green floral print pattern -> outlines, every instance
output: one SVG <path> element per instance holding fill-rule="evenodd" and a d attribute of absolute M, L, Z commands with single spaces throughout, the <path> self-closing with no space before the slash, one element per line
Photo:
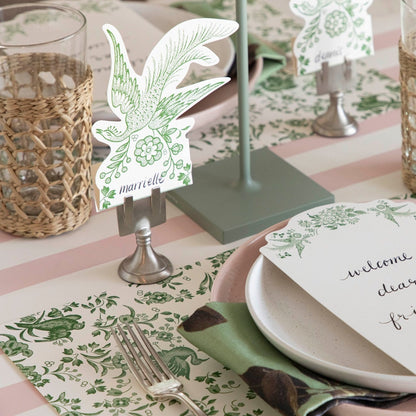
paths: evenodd
<path fill-rule="evenodd" d="M 196 19 L 180 23 L 165 34 L 152 50 L 146 60 L 141 75 L 137 74 L 130 62 L 123 39 L 116 28 L 108 24 L 103 27 L 111 52 L 111 76 L 108 82 L 108 103 L 112 111 L 121 121 L 98 120 L 93 126 L 92 132 L 96 138 L 110 146 L 110 154 L 99 167 L 96 177 L 96 185 L 102 192 L 109 185 L 116 190 L 115 197 L 100 205 L 100 210 L 123 204 L 126 191 L 136 199 L 149 196 L 149 187 L 130 183 L 135 178 L 160 176 L 160 181 L 155 185 L 165 192 L 191 183 L 191 162 L 187 134 L 193 124 L 192 118 L 177 118 L 199 101 L 227 82 L 226 78 L 220 77 L 209 79 L 182 87 L 177 87 L 184 78 L 190 65 L 214 66 L 217 62 L 217 55 L 204 45 L 229 36 L 237 29 L 237 22 L 223 19 Z M 125 191 L 129 184 L 133 186 Z"/>
<path fill-rule="evenodd" d="M 162 157 L 162 153 L 163 145 L 161 141 L 158 137 L 148 136 L 143 139 L 138 141 L 136 144 L 136 148 L 134 153 L 137 161 L 140 165 L 144 167 L 148 165 L 152 165 L 156 161 L 157 161 Z"/>
<path fill-rule="evenodd" d="M 347 28 L 348 19 L 346 13 L 338 10 L 334 10 L 334 11 L 328 14 L 325 19 L 324 27 L 326 32 L 329 36 L 333 38 L 338 36 L 345 32 Z"/>
<path fill-rule="evenodd" d="M 208 415 L 254 416 L 263 414 L 264 403 L 235 374 L 188 343 L 177 331 L 178 326 L 188 318 L 188 314 L 178 312 L 177 304 L 187 301 L 187 306 L 182 310 L 191 312 L 208 300 L 213 281 L 220 267 L 232 255 L 233 249 L 210 258 L 178 268 L 170 278 L 156 285 L 150 290 L 144 286 L 120 283 L 116 294 L 105 292 L 93 294 L 82 300 L 70 302 L 61 307 L 54 307 L 30 315 L 0 327 L 0 346 L 20 370 L 43 395 L 60 415 L 82 416 L 86 415 L 147 416 L 169 414 L 181 414 L 181 405 L 174 401 L 156 403 L 142 391 L 131 374 L 111 334 L 110 328 L 117 324 L 136 322 L 141 326 L 146 336 L 172 371 L 185 385 L 185 390 Z M 244 403 L 229 401 L 231 391 L 248 399 Z"/>
<path fill-rule="evenodd" d="M 315 72 L 321 69 L 322 62 L 328 62 L 333 65 L 342 63 L 345 58 L 353 60 L 365 57 L 373 53 L 372 34 L 370 15 L 366 11 L 372 1 L 352 0 L 345 1 L 335 0 L 320 0 L 313 2 L 306 0 L 291 0 L 290 5 L 294 13 L 305 20 L 305 25 L 296 38 L 294 45 L 294 54 L 297 60 L 298 74 L 302 75 Z"/>
<path fill-rule="evenodd" d="M 294 217 L 286 229 L 270 233 L 266 238 L 268 245 L 264 248 L 270 251 L 275 252 L 281 259 L 293 256 L 296 253 L 301 258 L 306 245 L 311 243 L 312 239 L 324 230 L 336 231 L 340 228 L 357 224 L 363 216 L 371 215 L 376 216 L 380 216 L 398 226 L 397 218 L 404 216 L 416 218 L 416 212 L 410 210 L 408 204 L 397 205 L 385 200 L 380 200 L 373 204 L 361 209 L 343 204 L 334 204 L 327 207 L 303 214 L 298 217 Z"/>

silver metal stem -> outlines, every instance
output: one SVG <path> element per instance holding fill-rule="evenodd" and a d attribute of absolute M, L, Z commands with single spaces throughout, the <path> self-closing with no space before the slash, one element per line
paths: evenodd
<path fill-rule="evenodd" d="M 329 94 L 330 102 L 329 106 L 326 112 L 315 120 L 312 126 L 314 132 L 322 136 L 329 137 L 344 137 L 354 135 L 358 130 L 358 125 L 354 118 L 347 114 L 343 108 L 344 96 L 343 91 L 347 90 L 353 87 L 354 81 L 354 69 L 353 62 L 347 60 L 342 64 L 333 66 L 329 66 L 328 62 L 322 63 L 322 70 L 316 73 L 317 95 Z"/>
<path fill-rule="evenodd" d="M 152 284 L 168 278 L 173 273 L 173 267 L 170 261 L 162 255 L 155 252 L 151 245 L 151 227 L 158 225 L 166 221 L 166 207 L 164 194 L 161 194 L 159 188 L 154 188 L 150 197 L 141 200 L 133 201 L 132 197 L 126 198 L 123 205 L 117 207 L 117 213 L 119 232 L 120 236 L 135 233 L 137 246 L 135 252 L 122 261 L 118 269 L 118 273 L 121 278 L 129 283 L 142 284 Z"/>
<path fill-rule="evenodd" d="M 139 230 L 135 233 L 136 237 L 137 247 L 134 253 L 122 261 L 118 269 L 119 276 L 124 280 L 131 283 L 142 284 L 150 284 L 158 282 L 165 279 L 171 275 L 173 270 L 173 267 L 170 261 L 164 256 L 155 252 L 151 245 L 151 232 L 150 228 L 144 228 Z"/>
<path fill-rule="evenodd" d="M 312 125 L 314 132 L 322 136 L 329 137 L 344 137 L 354 135 L 358 130 L 358 125 L 355 119 L 345 112 L 343 106 L 343 101 L 344 95 L 342 91 L 330 92 L 330 104 L 327 110 L 327 112 L 317 118 Z"/>

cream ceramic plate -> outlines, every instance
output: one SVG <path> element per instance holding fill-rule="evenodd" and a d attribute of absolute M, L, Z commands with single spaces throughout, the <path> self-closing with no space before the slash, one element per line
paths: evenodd
<path fill-rule="evenodd" d="M 338 369 L 349 374 L 356 378 L 360 373 L 362 385 L 363 377 L 369 382 L 390 391 L 394 390 L 413 391 L 416 385 L 416 377 L 409 374 L 399 366 L 399 372 L 395 374 L 397 366 L 390 358 L 376 350 L 374 358 L 371 355 L 375 348 L 356 334 L 352 330 L 323 308 L 300 288 L 296 286 L 291 288 L 294 298 L 283 299 L 284 304 L 289 306 L 289 311 L 282 311 L 283 319 L 279 316 L 276 320 L 281 326 L 280 341 L 286 343 L 288 349 L 292 349 L 293 357 L 301 355 L 312 361 L 314 366 L 331 367 L 335 373 Z M 247 276 L 252 265 L 259 258 L 259 248 L 266 244 L 265 236 L 272 231 L 280 229 L 287 225 L 287 220 L 265 230 L 249 240 L 236 250 L 219 271 L 212 289 L 211 300 L 223 302 L 245 302 L 245 288 Z M 335 416 L 416 416 L 416 398 L 389 409 L 373 409 L 368 407 L 345 404 L 337 407 L 330 412 Z M 339 325 L 337 332 L 342 336 L 344 327 L 346 331 L 352 331 L 353 336 L 357 343 L 352 345 L 349 340 L 346 340 L 349 350 L 341 345 L 341 349 L 332 348 L 330 343 L 334 338 L 325 327 L 328 323 L 332 327 Z M 366 357 L 370 356 L 370 362 L 365 362 L 359 355 L 359 351 L 365 350 L 367 346 L 373 350 L 364 352 Z M 304 327 L 307 327 L 308 334 L 313 334 L 312 338 L 305 339 Z M 256 266 L 258 272 L 262 267 L 259 260 Z M 322 351 L 329 351 L 328 357 L 322 355 Z M 382 373 L 389 368 L 394 372 Z M 302 302 L 299 310 L 294 306 Z M 341 342 L 336 340 L 335 345 L 340 346 Z M 284 276 L 277 276 L 278 280 Z M 341 358 L 337 353 L 343 354 Z M 398 382 L 402 388 L 398 388 Z M 390 362 L 386 364 L 385 360 Z"/>
<path fill-rule="evenodd" d="M 246 285 L 246 301 L 251 314 L 258 327 L 271 343 L 286 355 L 304 366 L 327 376 L 347 383 L 381 390 L 416 393 L 416 377 L 343 323 L 303 290 L 269 260 L 260 255 L 253 265 L 248 275 Z"/>
<path fill-rule="evenodd" d="M 214 92 L 191 108 L 184 116 L 192 116 L 195 120 L 195 124 L 192 131 L 198 130 L 216 121 L 237 106 L 238 101 L 237 88 L 237 81 L 234 79 Z M 126 2 L 126 5 L 131 8 L 134 12 L 138 13 L 164 33 L 180 22 L 199 17 L 189 12 L 162 5 L 153 4 L 144 2 Z M 225 75 L 232 64 L 235 56 L 235 51 L 231 40 L 227 38 L 210 44 L 209 47 L 217 54 L 220 59 L 215 69 L 216 75 Z M 250 71 L 249 78 L 250 89 L 254 87 L 255 83 L 261 72 L 263 61 L 260 59 L 255 62 Z M 110 114 L 98 113 L 94 115 L 94 120 L 102 118 L 108 119 L 114 117 Z M 93 142 L 100 147 L 104 145 L 100 142 Z"/>

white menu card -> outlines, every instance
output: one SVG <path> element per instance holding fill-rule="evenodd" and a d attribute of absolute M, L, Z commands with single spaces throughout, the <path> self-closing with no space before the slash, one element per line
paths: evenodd
<path fill-rule="evenodd" d="M 266 237 L 267 245 L 260 249 L 261 253 L 283 271 L 313 297 L 347 324 L 391 357 L 416 374 L 416 277 L 416 205 L 408 202 L 394 202 L 387 200 L 378 200 L 366 204 L 338 203 L 315 208 L 292 218 L 285 228 L 271 233 Z"/>

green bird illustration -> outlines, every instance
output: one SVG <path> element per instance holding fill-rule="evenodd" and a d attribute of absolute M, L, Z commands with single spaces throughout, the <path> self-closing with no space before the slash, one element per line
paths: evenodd
<path fill-rule="evenodd" d="M 175 347 L 170 350 L 163 350 L 159 352 L 159 354 L 163 360 L 174 374 L 178 376 L 183 376 L 189 379 L 190 377 L 190 364 L 186 361 L 190 356 L 190 360 L 193 365 L 198 365 L 207 360 L 208 359 L 199 358 L 196 353 L 192 349 L 182 346 L 178 346 L 180 347 Z"/>
<path fill-rule="evenodd" d="M 97 139 L 104 142 L 116 142 L 124 143 L 135 133 L 147 127 L 153 130 L 159 130 L 167 125 L 207 95 L 226 83 L 230 79 L 223 77 L 202 81 L 192 85 L 176 89 L 185 76 L 191 63 L 197 63 L 204 66 L 209 66 L 218 62 L 218 58 L 205 44 L 227 37 L 236 30 L 238 26 L 236 22 L 219 19 L 194 19 L 194 26 L 190 29 L 189 25 L 180 24 L 170 30 L 154 48 L 147 59 L 141 76 L 136 74 L 128 60 L 124 44 L 116 29 L 110 25 L 105 25 L 103 28 L 110 45 L 112 58 L 112 71 L 107 93 L 109 104 L 121 122 L 115 122 L 109 126 L 101 121 L 95 123 L 93 131 Z"/>
<path fill-rule="evenodd" d="M 369 211 L 375 212 L 377 216 L 382 215 L 388 220 L 399 226 L 399 224 L 396 219 L 396 217 L 405 216 L 414 216 L 416 213 L 412 212 L 408 209 L 408 210 L 404 212 L 400 212 L 401 209 L 407 205 L 393 206 L 384 201 L 380 201 L 375 208 L 370 208 Z"/>
<path fill-rule="evenodd" d="M 50 319 L 43 319 L 44 314 L 34 322 L 30 323 L 20 323 L 16 324 L 17 327 L 26 330 L 30 336 L 36 337 L 35 331 L 44 331 L 48 335 L 42 337 L 42 341 L 35 340 L 39 342 L 46 341 L 52 341 L 65 338 L 71 339 L 71 331 L 83 329 L 86 323 L 81 320 L 81 315 L 68 315 Z"/>
<path fill-rule="evenodd" d="M 295 10 L 298 9 L 302 15 L 307 16 L 313 16 L 318 13 L 324 8 L 330 4 L 334 2 L 334 0 L 318 0 L 316 3 L 312 3 L 309 1 L 298 2 L 295 0 L 292 3 L 292 4 Z"/>
<path fill-rule="evenodd" d="M 303 234 L 289 230 L 285 233 L 272 233 L 267 240 L 271 244 L 267 247 L 271 250 L 276 250 L 280 252 L 286 252 L 291 250 L 294 248 L 297 250 L 299 257 L 302 257 L 302 253 L 306 246 L 306 244 L 310 243 L 309 238 L 312 236 L 309 234 Z"/>

